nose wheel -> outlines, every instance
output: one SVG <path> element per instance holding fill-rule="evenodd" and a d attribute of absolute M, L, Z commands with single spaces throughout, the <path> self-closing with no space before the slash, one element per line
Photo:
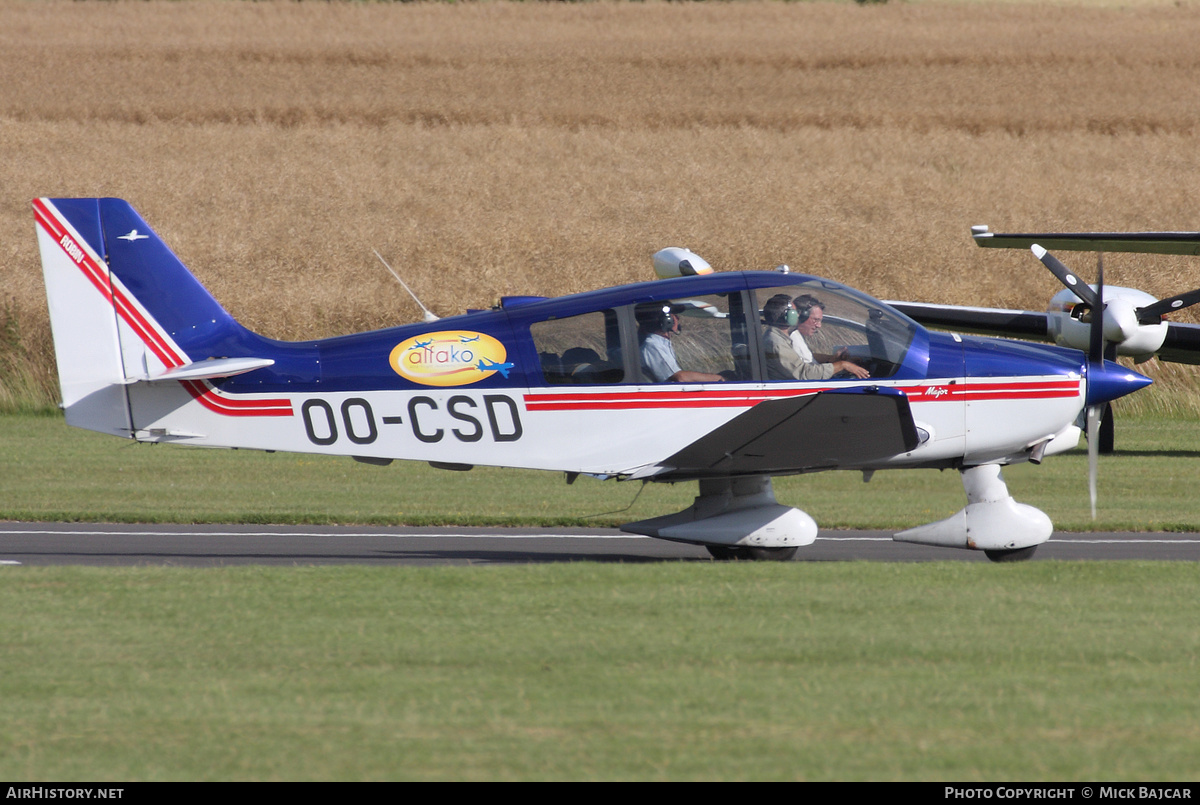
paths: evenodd
<path fill-rule="evenodd" d="M 991 550 L 985 550 L 984 552 L 988 559 L 994 562 L 1014 562 L 1030 560 L 1036 551 L 1037 545 L 1024 548 L 1004 550 L 1003 549 Z"/>

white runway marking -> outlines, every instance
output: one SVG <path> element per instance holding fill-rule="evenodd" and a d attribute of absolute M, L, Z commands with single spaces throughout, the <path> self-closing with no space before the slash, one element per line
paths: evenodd
<path fill-rule="evenodd" d="M 1200 537 L 1196 538 L 1185 537 L 1175 538 L 1159 538 L 1145 537 L 1123 538 L 1119 537 L 1091 538 L 1081 536 L 1063 537 L 1057 535 L 1050 538 L 1050 542 L 1058 543 L 1101 544 L 1140 544 L 1159 543 L 1175 545 L 1179 544 L 1200 543 Z M 892 541 L 892 537 L 882 536 L 818 536 L 818 541 L 833 541 L 852 542 L 856 541 L 869 542 L 878 541 L 887 542 Z"/>
<path fill-rule="evenodd" d="M 175 536 L 264 537 L 306 537 L 327 535 L 309 531 L 286 532 L 282 531 L 213 531 L 199 530 L 153 531 L 135 530 L 117 531 L 93 529 L 1 529 L 0 535 L 141 536 L 171 537 Z M 482 533 L 438 532 L 390 534 L 385 531 L 359 532 L 337 530 L 336 535 L 340 537 L 383 537 L 395 539 L 459 538 L 464 539 L 552 539 L 608 540 L 615 539 L 650 540 L 650 537 L 616 532 L 609 534 L 545 533 Z"/>

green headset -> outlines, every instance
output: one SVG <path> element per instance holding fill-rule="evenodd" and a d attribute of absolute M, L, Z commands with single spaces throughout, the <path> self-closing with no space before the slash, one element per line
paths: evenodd
<path fill-rule="evenodd" d="M 769 325 L 793 327 L 802 321 L 802 317 L 790 298 L 785 294 L 778 294 L 767 301 L 764 307 L 764 317 Z M 806 314 L 803 318 L 807 318 Z"/>

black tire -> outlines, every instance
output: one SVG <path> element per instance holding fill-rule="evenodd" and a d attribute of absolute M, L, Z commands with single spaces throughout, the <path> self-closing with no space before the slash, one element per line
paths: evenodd
<path fill-rule="evenodd" d="M 798 547 L 781 547 L 775 548 L 753 547 L 745 548 L 750 558 L 756 561 L 775 561 L 779 562 L 790 561 L 793 559 L 798 551 Z"/>
<path fill-rule="evenodd" d="M 713 558 L 720 561 L 791 561 L 798 551 L 798 547 L 782 547 L 776 548 L 718 545 L 706 545 L 705 547 Z"/>
<path fill-rule="evenodd" d="M 1025 561 L 1031 559 L 1036 550 L 1037 545 L 1019 549 L 1007 549 L 985 550 L 984 552 L 988 559 L 994 562 L 1010 562 Z"/>
<path fill-rule="evenodd" d="M 715 560 L 722 561 L 735 561 L 749 558 L 745 553 L 745 549 L 739 547 L 722 545 L 705 545 L 706 549 Z"/>

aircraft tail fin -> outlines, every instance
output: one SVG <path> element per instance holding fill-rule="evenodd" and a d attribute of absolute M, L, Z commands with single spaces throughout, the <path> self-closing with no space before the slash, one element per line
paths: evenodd
<path fill-rule="evenodd" d="M 70 425 L 128 437 L 136 432 L 129 390 L 131 384 L 164 380 L 194 381 L 228 376 L 271 365 L 272 358 L 244 356 L 248 332 L 227 313 L 127 202 L 117 199 L 38 199 L 33 202 L 64 408 Z"/>

